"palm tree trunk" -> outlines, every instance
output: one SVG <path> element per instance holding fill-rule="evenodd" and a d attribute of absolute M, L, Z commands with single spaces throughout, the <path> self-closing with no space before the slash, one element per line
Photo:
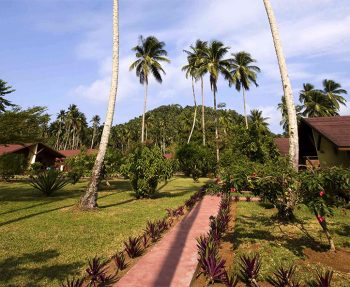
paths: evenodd
<path fill-rule="evenodd" d="M 218 166 L 220 158 L 219 151 L 219 143 L 218 124 L 217 112 L 216 103 L 216 89 L 213 89 L 214 103 L 214 109 L 215 133 L 216 151 L 217 166 Z"/>
<path fill-rule="evenodd" d="M 243 93 L 244 109 L 244 113 L 245 119 L 246 129 L 247 129 L 249 128 L 248 123 L 247 113 L 246 108 L 246 101 L 245 90 L 244 88 L 242 89 Z"/>
<path fill-rule="evenodd" d="M 98 184 L 100 179 L 100 175 L 104 159 L 106 152 L 113 120 L 116 99 L 117 93 L 118 82 L 119 62 L 119 16 L 119 5 L 118 0 L 114 0 L 113 11 L 113 44 L 112 67 L 112 72 L 111 83 L 108 106 L 107 113 L 98 152 L 92 172 L 92 175 L 88 186 L 85 193 L 81 198 L 79 204 L 80 209 L 86 210 L 93 209 L 97 207 L 97 194 Z"/>
<path fill-rule="evenodd" d="M 205 125 L 205 114 L 204 97 L 204 92 L 203 81 L 203 77 L 201 77 L 201 88 L 202 104 L 202 126 L 203 142 L 203 146 L 207 145 L 206 144 L 206 140 Z"/>
<path fill-rule="evenodd" d="M 94 129 L 93 131 L 92 140 L 91 145 L 91 149 L 92 149 L 94 145 L 95 131 Z"/>
<path fill-rule="evenodd" d="M 194 115 L 193 122 L 190 134 L 188 140 L 187 144 L 188 143 L 189 144 L 193 133 L 196 121 L 197 108 L 195 92 L 194 84 L 194 80 L 192 77 L 192 89 L 194 101 L 194 108 L 195 106 Z"/>
<path fill-rule="evenodd" d="M 144 138 L 145 122 L 145 116 L 147 108 L 147 104 L 148 90 L 148 84 L 146 80 L 144 85 L 145 87 L 144 104 L 144 108 L 142 120 L 142 124 L 141 139 L 141 143 L 144 143 Z"/>
<path fill-rule="evenodd" d="M 278 60 L 281 76 L 286 104 L 288 112 L 289 134 L 289 154 L 292 166 L 296 170 L 298 170 L 299 160 L 299 151 L 298 132 L 296 112 L 294 102 L 292 89 L 288 73 L 279 33 L 275 16 L 271 5 L 270 0 L 263 0 L 270 25 L 273 40 Z"/>

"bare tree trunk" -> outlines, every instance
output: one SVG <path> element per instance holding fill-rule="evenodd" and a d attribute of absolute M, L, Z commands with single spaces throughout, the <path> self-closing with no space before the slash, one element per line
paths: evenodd
<path fill-rule="evenodd" d="M 202 126 L 203 142 L 203 146 L 207 145 L 206 144 L 206 140 L 205 125 L 205 114 L 204 97 L 204 92 L 203 81 L 203 77 L 201 77 L 201 88 L 202 104 Z"/>
<path fill-rule="evenodd" d="M 104 159 L 106 152 L 113 120 L 116 99 L 117 93 L 118 82 L 119 62 L 119 16 L 119 5 L 118 0 L 114 0 L 113 11 L 113 44 L 112 67 L 112 72 L 110 92 L 107 113 L 98 152 L 92 172 L 92 175 L 88 186 L 84 195 L 80 199 L 79 205 L 80 209 L 87 210 L 93 209 L 97 207 L 97 196 L 98 184 L 100 179 L 100 175 Z"/>
<path fill-rule="evenodd" d="M 292 166 L 296 170 L 298 170 L 299 160 L 299 151 L 298 132 L 296 112 L 294 102 L 292 89 L 288 73 L 279 33 L 275 16 L 271 5 L 270 0 L 263 0 L 270 25 L 273 40 L 278 60 L 281 76 L 288 114 L 289 132 L 289 154 Z"/>
<path fill-rule="evenodd" d="M 244 88 L 242 89 L 243 93 L 244 109 L 244 113 L 245 119 L 246 129 L 247 129 L 249 128 L 248 124 L 248 120 L 246 108 L 246 101 L 245 90 Z"/>
<path fill-rule="evenodd" d="M 187 144 L 188 143 L 189 144 L 193 133 L 196 121 L 197 107 L 195 92 L 194 84 L 194 80 L 192 77 L 192 89 L 194 101 L 194 108 L 195 106 L 194 115 L 193 122 L 190 134 L 188 140 Z"/>
<path fill-rule="evenodd" d="M 219 142 L 218 125 L 217 111 L 216 104 L 216 91 L 217 90 L 213 89 L 214 101 L 214 111 L 215 133 L 216 151 L 217 167 L 219 164 L 220 157 L 219 152 Z"/>
<path fill-rule="evenodd" d="M 145 122 L 145 116 L 147 108 L 147 104 L 148 90 L 148 85 L 147 80 L 144 85 L 145 87 L 144 104 L 144 108 L 142 120 L 142 126 L 141 139 L 141 143 L 144 143 L 144 138 Z"/>

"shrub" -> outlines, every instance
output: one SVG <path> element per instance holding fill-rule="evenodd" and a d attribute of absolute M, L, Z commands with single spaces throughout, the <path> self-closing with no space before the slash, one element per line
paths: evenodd
<path fill-rule="evenodd" d="M 36 189 L 40 191 L 45 195 L 48 196 L 52 195 L 55 191 L 57 191 L 61 189 L 68 184 L 68 181 L 63 177 L 61 172 L 54 170 L 48 170 L 31 179 L 30 185 Z"/>
<path fill-rule="evenodd" d="M 118 270 L 124 270 L 127 266 L 126 262 L 125 261 L 125 257 L 123 252 L 120 252 L 116 254 L 113 258 L 116 266 Z"/>
<path fill-rule="evenodd" d="M 91 155 L 87 154 L 85 150 L 82 150 L 78 155 L 65 159 L 65 166 L 66 164 L 68 170 L 81 172 L 84 176 L 89 176 L 91 175 L 91 171 L 93 168 L 96 156 L 97 155 Z"/>
<path fill-rule="evenodd" d="M 36 162 L 32 164 L 29 167 L 29 174 L 32 175 L 36 175 L 43 171 L 44 170 L 43 167 L 42 163 L 38 162 Z"/>
<path fill-rule="evenodd" d="M 5 180 L 8 180 L 16 175 L 21 174 L 24 172 L 26 166 L 25 158 L 23 155 L 19 154 L 3 154 L 0 158 L 0 177 Z"/>
<path fill-rule="evenodd" d="M 129 156 L 126 160 L 126 162 L 123 168 L 127 173 L 129 178 L 130 178 L 132 187 L 135 192 L 137 198 L 147 197 L 151 197 L 155 194 L 158 183 L 161 180 L 165 180 L 168 174 L 165 169 L 166 163 L 165 165 L 166 160 L 163 156 L 159 148 L 157 147 L 138 146 Z"/>
<path fill-rule="evenodd" d="M 72 170 L 67 173 L 67 176 L 69 180 L 70 180 L 72 184 L 76 184 L 80 179 L 83 175 L 83 171 L 81 170 Z"/>
<path fill-rule="evenodd" d="M 131 258 L 135 258 L 141 255 L 142 253 L 142 249 L 140 245 L 141 239 L 140 237 L 130 237 L 129 236 L 128 241 L 124 241 L 125 250 L 129 257 Z"/>
<path fill-rule="evenodd" d="M 258 287 L 257 279 L 261 268 L 261 262 L 260 255 L 256 254 L 252 256 L 242 255 L 240 258 L 240 274 L 239 276 L 241 280 L 245 283 L 247 287 Z"/>
<path fill-rule="evenodd" d="M 297 281 L 295 279 L 295 274 L 296 268 L 293 264 L 291 267 L 287 268 L 282 267 L 278 268 L 276 272 L 273 273 L 273 276 L 269 276 L 267 279 L 267 283 L 268 282 L 274 287 L 301 287 L 301 284 Z"/>
<path fill-rule="evenodd" d="M 91 260 L 89 260 L 88 265 L 88 269 L 87 267 L 86 271 L 88 274 L 88 286 L 104 286 L 108 284 L 110 284 L 109 285 L 115 281 L 115 276 L 109 275 L 107 275 L 107 269 L 108 269 L 106 261 L 102 261 L 101 258 L 96 257 Z"/>

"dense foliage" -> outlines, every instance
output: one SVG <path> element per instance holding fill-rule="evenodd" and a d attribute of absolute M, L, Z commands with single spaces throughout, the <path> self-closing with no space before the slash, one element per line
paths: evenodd
<path fill-rule="evenodd" d="M 0 158 L 0 178 L 5 179 L 3 180 L 8 180 L 16 175 L 20 174 L 24 171 L 26 167 L 26 163 L 25 158 L 22 154 L 3 154 Z"/>
<path fill-rule="evenodd" d="M 30 185 L 34 188 L 38 190 L 47 196 L 50 196 L 55 192 L 61 189 L 68 184 L 68 180 L 63 176 L 61 172 L 54 170 L 50 169 L 39 174 L 31 179 Z"/>

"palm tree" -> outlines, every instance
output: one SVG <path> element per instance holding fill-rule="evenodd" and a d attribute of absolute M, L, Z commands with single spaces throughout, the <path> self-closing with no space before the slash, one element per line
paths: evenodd
<path fill-rule="evenodd" d="M 346 101 L 344 97 L 341 96 L 341 94 L 347 94 L 347 91 L 344 89 L 342 89 L 340 84 L 332 80 L 325 79 L 322 83 L 323 85 L 323 92 L 329 99 L 333 104 L 338 112 L 340 108 L 340 104 L 345 105 L 346 105 Z"/>
<path fill-rule="evenodd" d="M 91 178 L 88 186 L 85 193 L 81 198 L 79 204 L 80 208 L 85 210 L 88 209 L 93 209 L 97 207 L 97 194 L 98 184 L 100 179 L 100 175 L 104 159 L 106 152 L 113 120 L 116 99 L 117 93 L 118 82 L 119 62 L 119 0 L 114 0 L 113 11 L 113 39 L 112 72 L 111 83 L 109 99 L 106 118 L 102 134 L 98 152 L 94 165 Z"/>
<path fill-rule="evenodd" d="M 98 131 L 98 129 L 100 125 L 100 117 L 98 115 L 94 115 L 96 116 L 93 116 L 92 121 L 91 119 L 93 131 L 91 145 L 91 150 L 94 146 L 94 141 Z"/>
<path fill-rule="evenodd" d="M 282 116 L 282 120 L 280 121 L 280 125 L 282 125 L 285 134 L 288 134 L 289 129 L 288 120 L 288 113 L 286 103 L 284 96 L 282 96 L 281 101 L 278 105 L 277 107 L 281 112 Z M 296 105 L 295 107 L 297 115 L 297 120 L 299 124 L 302 115 L 301 114 L 302 108 L 304 108 L 300 105 Z"/>
<path fill-rule="evenodd" d="M 287 110 L 289 127 L 289 154 L 292 166 L 296 170 L 298 170 L 299 162 L 299 154 L 298 131 L 296 111 L 294 103 L 293 94 L 291 84 L 289 79 L 288 72 L 284 55 L 281 42 L 276 19 L 273 10 L 270 0 L 263 0 L 268 18 L 270 26 L 275 49 L 279 65 L 282 83 Z"/>
<path fill-rule="evenodd" d="M 1 79 L 0 80 L 0 112 L 5 112 L 6 107 L 16 106 L 13 104 L 8 100 L 4 98 L 7 95 L 15 91 L 16 90 L 12 89 L 12 86 L 8 86 L 6 82 Z"/>
<path fill-rule="evenodd" d="M 224 57 L 227 53 L 230 48 L 225 46 L 222 42 L 213 40 L 208 46 L 206 50 L 201 51 L 201 55 L 202 59 L 200 63 L 198 68 L 199 74 L 205 74 L 207 71 L 209 74 L 210 86 L 213 93 L 214 105 L 213 103 L 215 118 L 214 116 L 215 128 L 216 149 L 216 153 L 217 165 L 219 162 L 220 157 L 219 154 L 219 143 L 218 124 L 217 107 L 216 98 L 218 89 L 217 88 L 217 83 L 220 74 L 224 76 L 224 78 L 229 79 L 231 78 L 230 71 L 230 63 L 228 59 L 224 59 Z"/>
<path fill-rule="evenodd" d="M 249 117 L 252 124 L 255 128 L 258 131 L 263 133 L 267 131 L 268 127 L 269 123 L 268 125 L 267 120 L 270 118 L 264 118 L 262 114 L 262 111 L 256 109 L 252 109 Z"/>
<path fill-rule="evenodd" d="M 256 87 L 258 85 L 256 81 L 257 77 L 257 73 L 260 72 L 260 68 L 252 64 L 256 62 L 256 60 L 252 58 L 250 54 L 246 52 L 242 51 L 231 55 L 234 57 L 230 61 L 232 67 L 231 68 L 232 79 L 229 80 L 230 87 L 233 83 L 234 84 L 238 93 L 242 88 L 243 95 L 244 107 L 244 111 L 246 127 L 248 130 L 248 119 L 246 109 L 246 100 L 245 91 L 249 90 L 251 83 L 254 83 Z"/>
<path fill-rule="evenodd" d="M 140 82 L 145 88 L 144 104 L 144 108 L 142 120 L 141 137 L 141 142 L 144 143 L 145 118 L 145 114 L 147 109 L 148 85 L 149 81 L 149 76 L 151 73 L 157 82 L 162 83 L 162 78 L 161 73 L 166 74 L 160 62 L 164 62 L 168 63 L 171 61 L 166 57 L 168 52 L 164 49 L 165 43 L 159 41 L 156 37 L 150 36 L 145 39 L 141 35 L 139 38 L 139 44 L 131 49 L 137 53 L 135 53 L 137 60 L 130 65 L 130 71 L 135 69 Z"/>

